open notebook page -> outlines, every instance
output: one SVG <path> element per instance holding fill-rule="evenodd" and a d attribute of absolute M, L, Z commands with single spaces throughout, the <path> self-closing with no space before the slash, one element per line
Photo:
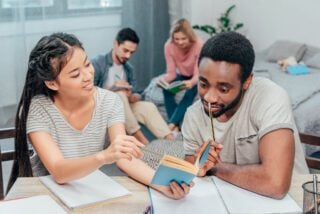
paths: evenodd
<path fill-rule="evenodd" d="M 70 208 L 73 208 L 111 199 L 131 194 L 128 190 L 119 184 L 103 173 L 98 170 L 80 179 L 61 185 L 56 183 L 51 176 L 46 176 L 40 177 L 41 182 L 51 190 L 64 204 Z"/>
<path fill-rule="evenodd" d="M 278 200 L 263 196 L 246 190 L 238 187 L 222 180 L 214 176 L 211 177 L 217 188 L 221 196 L 225 203 L 229 213 L 244 213 L 248 214 L 255 213 L 263 214 L 272 213 L 301 213 L 302 211 L 295 201 L 287 194 L 282 200 Z"/>
<path fill-rule="evenodd" d="M 215 186 L 209 178 L 200 178 L 196 177 L 194 180 L 195 186 L 191 189 L 189 194 L 184 198 L 180 200 L 176 200 L 168 198 L 157 191 L 150 188 L 149 189 L 150 196 L 153 208 L 154 214 L 170 213 L 181 214 L 191 214 L 212 213 L 216 213 L 223 214 L 228 213 L 225 207 L 222 202 Z"/>
<path fill-rule="evenodd" d="M 62 214 L 66 213 L 62 207 L 58 205 L 58 203 L 53 200 L 50 196 L 46 195 L 41 195 L 39 196 L 30 197 L 26 198 L 16 199 L 5 201 L 0 201 L 0 213 L 13 213 L 34 214 L 58 214 L 56 213 Z"/>

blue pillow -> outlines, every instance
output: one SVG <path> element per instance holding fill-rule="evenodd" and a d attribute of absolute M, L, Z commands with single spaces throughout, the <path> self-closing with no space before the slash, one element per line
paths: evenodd
<path fill-rule="evenodd" d="M 287 72 L 292 75 L 299 75 L 308 74 L 310 73 L 309 69 L 306 65 L 302 64 L 297 64 L 299 65 L 288 66 L 287 68 Z"/>

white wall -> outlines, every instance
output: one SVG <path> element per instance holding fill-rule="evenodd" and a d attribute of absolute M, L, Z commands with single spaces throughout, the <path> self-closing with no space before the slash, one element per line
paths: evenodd
<path fill-rule="evenodd" d="M 111 49 L 115 35 L 121 26 L 121 11 L 105 15 L 82 17 L 76 17 L 59 19 L 39 20 L 27 21 L 23 23 L 0 23 L 0 42 L 1 46 L 0 51 L 0 63 L 1 67 L 0 72 L 0 107 L 15 104 L 20 97 L 22 87 L 24 83 L 27 65 L 28 56 L 31 50 L 39 39 L 44 35 L 48 35 L 54 32 L 67 32 L 75 34 L 83 44 L 89 57 L 91 57 L 99 53 L 105 53 Z"/>
<path fill-rule="evenodd" d="M 236 4 L 236 9 L 232 12 L 232 16 L 236 22 L 244 22 L 244 28 L 240 31 L 243 33 L 250 39 L 254 46 L 256 51 L 264 49 L 272 44 L 275 40 L 282 39 L 287 39 L 302 42 L 320 47 L 320 32 L 319 28 L 320 20 L 320 0 L 192 0 L 191 2 L 187 2 L 190 9 L 190 14 L 186 13 L 192 24 L 214 24 L 220 15 L 227 8 L 233 4 Z"/>

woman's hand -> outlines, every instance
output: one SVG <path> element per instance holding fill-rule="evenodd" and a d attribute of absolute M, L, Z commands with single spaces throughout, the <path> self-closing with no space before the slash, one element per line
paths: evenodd
<path fill-rule="evenodd" d="M 192 181 L 189 186 L 188 184 L 183 183 L 180 185 L 174 181 L 170 183 L 170 186 L 153 186 L 154 188 L 162 193 L 166 196 L 170 198 L 178 200 L 183 198 L 189 193 L 190 189 L 191 188 L 195 185 L 194 184 Z"/>
<path fill-rule="evenodd" d="M 186 85 L 182 88 L 187 89 L 191 89 L 193 86 L 193 84 L 191 80 L 185 80 L 182 82 Z"/>
<path fill-rule="evenodd" d="M 128 160 L 132 160 L 132 158 L 138 158 L 142 156 L 143 154 L 141 150 L 141 149 L 145 145 L 138 141 L 135 137 L 126 135 L 118 135 L 114 140 L 109 146 L 109 147 L 102 151 L 98 153 L 97 154 L 98 159 L 102 161 L 104 165 L 105 164 L 110 164 L 117 161 L 118 160 L 123 158 Z"/>
<path fill-rule="evenodd" d="M 220 163 L 220 153 L 223 147 L 222 145 L 216 142 L 212 142 L 211 144 L 209 153 L 208 158 L 204 164 L 200 169 L 197 175 L 201 177 L 206 175 L 207 171 L 208 171 L 214 167 L 219 161 Z M 195 155 L 195 160 L 197 157 L 202 147 L 205 146 L 205 142 L 201 147 L 197 149 Z"/>

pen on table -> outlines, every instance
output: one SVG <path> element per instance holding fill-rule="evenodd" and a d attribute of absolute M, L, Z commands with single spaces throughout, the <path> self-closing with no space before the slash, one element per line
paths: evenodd
<path fill-rule="evenodd" d="M 317 197 L 318 192 L 317 183 L 317 175 L 314 174 L 313 177 L 313 184 L 314 200 L 314 204 L 315 214 L 318 214 L 318 210 Z"/>
<path fill-rule="evenodd" d="M 211 110 L 211 104 L 209 101 L 208 106 L 209 116 L 210 118 L 211 126 L 212 138 L 214 142 L 215 140 L 214 128 L 213 121 L 213 116 Z"/>
<path fill-rule="evenodd" d="M 149 204 L 143 212 L 143 214 L 151 214 L 152 212 L 151 204 L 150 206 Z"/>

